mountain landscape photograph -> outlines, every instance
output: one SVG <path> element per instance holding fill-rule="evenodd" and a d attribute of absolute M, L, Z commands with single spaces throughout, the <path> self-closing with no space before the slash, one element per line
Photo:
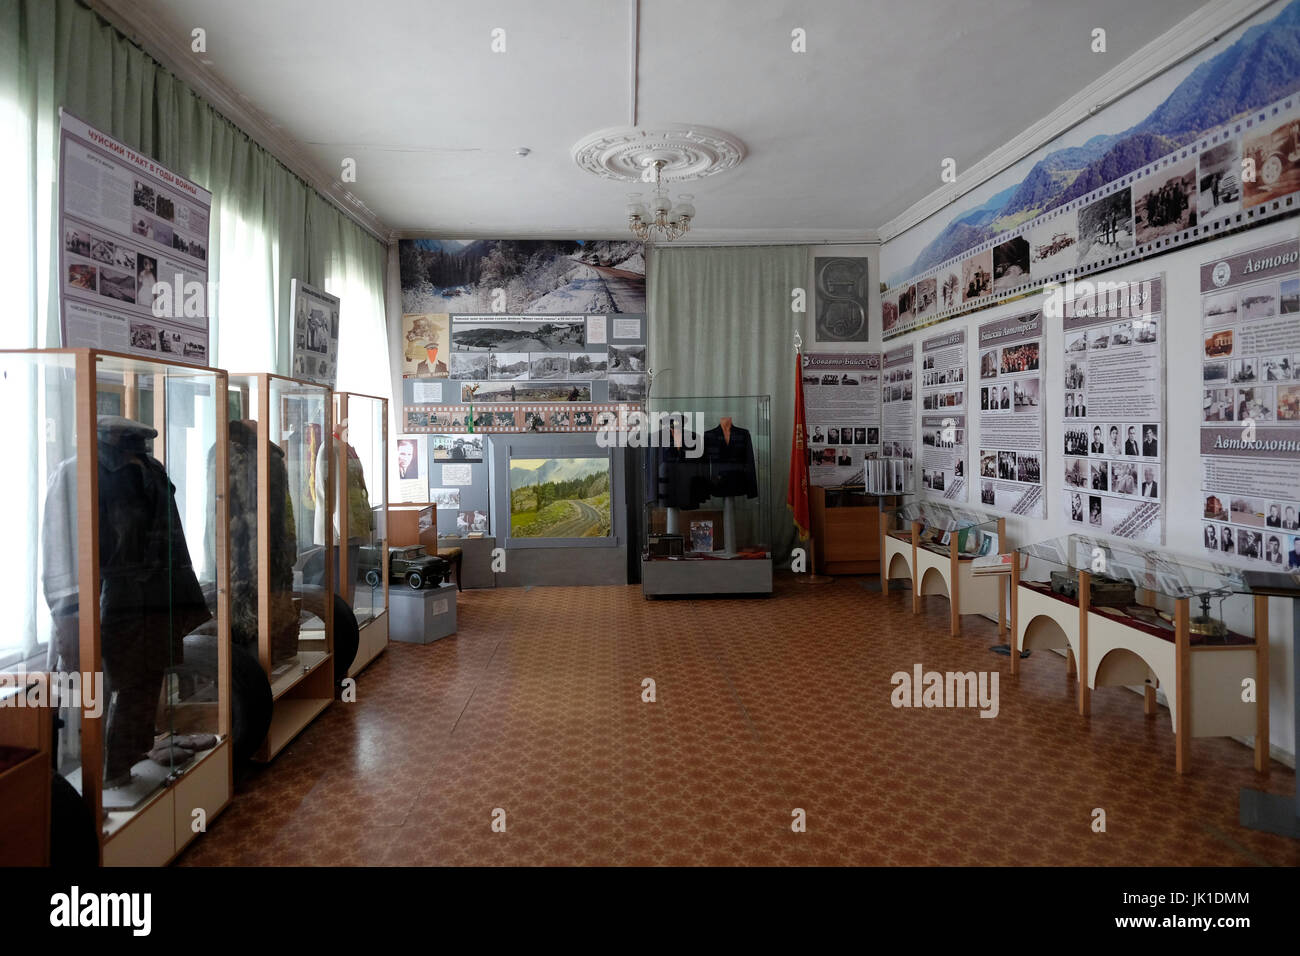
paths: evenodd
<path fill-rule="evenodd" d="M 1101 132 L 1144 107 L 1142 92 L 1128 96 L 973 192 L 964 202 L 975 202 L 992 190 L 998 190 L 975 207 L 943 222 L 923 223 L 885 245 L 887 283 L 892 288 L 995 237 L 1089 193 L 1191 143 L 1207 133 L 1300 90 L 1300 0 L 1294 0 L 1273 14 L 1274 7 L 1225 47 L 1222 41 L 1174 68 L 1176 87 L 1137 122 L 1119 132 Z M 1087 137 L 1069 146 L 1064 142 Z"/>
<path fill-rule="evenodd" d="M 510 500 L 510 533 L 512 537 L 557 538 L 606 537 L 612 533 L 608 458 L 549 458 L 545 459 L 511 459 L 509 468 Z"/>

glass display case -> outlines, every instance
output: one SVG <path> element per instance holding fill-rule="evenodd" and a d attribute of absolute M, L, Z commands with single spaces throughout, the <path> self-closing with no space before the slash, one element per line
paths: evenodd
<path fill-rule="evenodd" d="M 354 611 L 360 631 L 358 652 L 348 671 L 353 676 L 381 654 L 388 644 L 388 563 L 387 474 L 387 399 L 354 393 L 335 394 L 335 472 L 336 476 L 335 533 L 339 543 L 337 569 L 340 590 Z"/>
<path fill-rule="evenodd" d="M 104 865 L 162 865 L 197 835 L 191 825 L 197 814 L 209 820 L 229 803 L 231 788 L 226 479 L 206 464 L 225 450 L 224 371 L 81 349 L 0 352 L 0 397 L 6 412 L 0 425 L 11 464 L 0 479 L 0 491 L 13 517 L 11 541 L 0 553 L 0 586 L 10 622 L 0 640 L 0 684 L 27 686 L 26 702 L 48 711 L 52 767 L 82 795 L 98 825 Z"/>
<path fill-rule="evenodd" d="M 332 503 L 335 478 L 332 391 L 324 385 L 264 374 L 230 374 L 228 391 L 231 585 L 232 602 L 231 641 L 236 652 L 255 653 L 271 684 L 274 707 L 269 733 L 255 759 L 269 762 L 334 699 L 333 608 L 336 539 Z"/>
<path fill-rule="evenodd" d="M 645 449 L 644 537 L 641 543 L 643 593 L 647 596 L 682 594 L 772 593 L 771 421 L 769 396 L 719 396 L 715 397 L 653 397 L 647 401 L 645 420 L 637 438 Z"/>
<path fill-rule="evenodd" d="M 1164 692 L 1176 734 L 1176 763 L 1180 773 L 1187 768 L 1189 738 L 1200 736 L 1256 736 L 1256 769 L 1264 769 L 1268 758 L 1267 601 L 1251 593 L 1240 569 L 1131 543 L 1070 535 L 1020 547 L 1012 567 L 1012 674 L 1018 673 L 1019 651 L 1051 647 L 1065 652 L 1070 673 L 1079 673 L 1078 708 L 1081 715 L 1089 713 L 1091 690 L 1104 686 L 1142 686 L 1147 714 L 1156 714 L 1157 690 Z M 1254 700 L 1242 700 L 1243 680 L 1255 685 Z"/>
<path fill-rule="evenodd" d="M 911 581 L 913 613 L 920 614 L 922 597 L 934 594 L 947 596 L 950 606 L 950 632 L 959 635 L 961 615 L 979 614 L 998 619 L 1000 636 L 1005 630 L 1006 615 L 1005 586 L 994 561 L 1006 544 L 1004 519 L 966 508 L 907 496 L 901 504 L 884 510 L 884 580 L 907 579 Z"/>

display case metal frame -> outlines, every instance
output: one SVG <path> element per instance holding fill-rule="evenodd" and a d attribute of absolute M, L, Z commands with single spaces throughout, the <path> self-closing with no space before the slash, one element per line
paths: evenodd
<path fill-rule="evenodd" d="M 1173 600 L 1173 640 L 1164 639 L 1115 615 L 1095 611 L 1091 603 L 1093 567 L 1064 557 L 1064 565 L 1077 576 L 1077 598 L 1045 594 L 1023 581 L 1020 554 L 1045 545 L 1057 545 L 1077 539 L 1106 549 L 1125 546 L 1075 535 L 1021 547 L 1011 566 L 1011 674 L 1017 677 L 1021 650 L 1065 649 L 1067 673 L 1077 679 L 1076 704 L 1080 716 L 1090 715 L 1092 690 L 1108 686 L 1143 686 L 1145 716 L 1158 714 L 1157 688 L 1164 689 L 1175 736 L 1175 768 L 1180 775 L 1190 769 L 1190 742 L 1193 737 L 1254 735 L 1254 769 L 1266 773 L 1269 765 L 1268 609 L 1266 596 L 1252 595 L 1254 644 L 1191 644 L 1190 601 L 1194 595 L 1166 595 Z M 1157 590 L 1136 586 L 1134 599 L 1143 606 L 1155 607 Z M 1241 680 L 1252 678 L 1256 693 L 1254 702 L 1241 701 Z M 1151 549 L 1140 549 L 1152 561 L 1161 553 Z M 1191 559 L 1169 553 L 1173 559 L 1191 564 Z M 1251 594 L 1243 585 L 1236 593 Z"/>
<path fill-rule="evenodd" d="M 228 806 L 232 798 L 233 758 L 231 698 L 228 477 L 228 420 L 221 402 L 229 383 L 226 371 L 179 361 L 166 361 L 100 349 L 0 349 L 0 355 L 62 356 L 71 362 L 75 387 L 74 414 L 76 469 L 78 620 L 78 649 L 83 673 L 91 661 L 95 672 L 102 672 L 100 605 L 101 584 L 98 467 L 86 463 L 98 461 L 98 396 L 102 390 L 121 394 L 123 417 L 134 418 L 140 414 L 137 384 L 141 368 L 156 368 L 161 375 L 174 368 L 196 376 L 212 376 L 214 392 L 215 482 L 214 538 L 217 669 L 216 746 L 170 774 L 156 790 L 130 811 L 104 811 L 103 760 L 105 708 L 98 714 L 81 701 L 81 794 L 96 824 L 100 861 L 103 866 L 153 866 L 169 864 L 198 834 L 192 825 L 198 810 L 208 823 Z M 158 432 L 151 454 L 166 467 L 167 401 L 164 389 L 153 390 L 153 426 Z M 105 363 L 120 363 L 124 383 L 104 386 L 99 382 L 99 368 Z M 48 672 L 32 671 L 36 675 L 49 678 Z"/>
<path fill-rule="evenodd" d="M 350 392 L 336 392 L 335 397 L 335 422 L 351 422 L 352 399 L 361 399 L 367 402 L 378 402 L 380 409 L 381 474 L 374 486 L 383 490 L 383 505 L 378 510 L 372 506 L 372 512 L 381 512 L 379 552 L 385 558 L 380 562 L 382 607 L 360 626 L 358 651 L 348 671 L 349 676 L 356 676 L 386 649 L 389 639 L 389 563 L 387 559 L 389 544 L 388 516 L 389 502 L 387 475 L 388 451 L 388 400 L 382 397 Z M 333 499 L 339 526 L 339 586 L 349 591 L 355 576 L 348 545 L 351 536 L 347 457 L 348 441 L 337 441 L 334 446 L 335 457 L 336 493 Z"/>
<path fill-rule="evenodd" d="M 322 442 L 327 448 L 324 502 L 334 502 L 336 460 L 333 451 L 333 392 L 327 385 L 270 373 L 229 373 L 231 387 L 245 393 L 245 382 L 257 390 L 257 468 L 258 660 L 272 685 L 273 697 L 272 721 L 266 738 L 252 760 L 268 764 L 335 700 L 333 628 L 334 562 L 329 558 L 334 542 L 334 522 L 323 522 L 326 536 L 322 591 L 318 605 L 304 608 L 322 620 L 325 651 L 292 680 L 273 680 L 271 637 L 271 598 L 270 466 L 272 382 L 307 393 L 319 392 L 322 400 Z M 243 394 L 245 411 L 250 408 L 251 395 Z M 281 421 L 286 416 L 281 408 Z"/>

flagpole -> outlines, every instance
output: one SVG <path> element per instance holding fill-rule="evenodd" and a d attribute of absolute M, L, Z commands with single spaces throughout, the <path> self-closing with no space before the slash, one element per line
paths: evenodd
<path fill-rule="evenodd" d="M 797 328 L 794 333 L 794 346 L 796 363 L 794 433 L 792 437 L 792 460 L 790 484 L 787 495 L 787 503 L 795 513 L 795 523 L 797 530 L 807 537 L 810 565 L 808 573 L 796 573 L 793 580 L 802 585 L 819 585 L 833 583 L 834 577 L 817 574 L 815 539 L 813 535 L 808 487 L 809 483 L 806 419 L 804 411 L 802 379 L 802 338 Z M 800 505 L 804 513 L 806 528 L 799 525 Z M 795 477 L 799 478 L 800 486 L 797 493 L 793 485 Z"/>

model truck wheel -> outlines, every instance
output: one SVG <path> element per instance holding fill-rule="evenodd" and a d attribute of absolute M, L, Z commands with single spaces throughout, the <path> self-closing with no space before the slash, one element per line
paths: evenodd
<path fill-rule="evenodd" d="M 406 577 L 406 582 L 411 589 L 418 590 L 422 588 L 424 581 L 422 574 L 418 571 L 409 571 Z"/>
<path fill-rule="evenodd" d="M 380 572 L 376 569 L 371 569 L 366 572 L 365 581 L 372 588 L 376 588 L 380 586 L 382 578 Z"/>

